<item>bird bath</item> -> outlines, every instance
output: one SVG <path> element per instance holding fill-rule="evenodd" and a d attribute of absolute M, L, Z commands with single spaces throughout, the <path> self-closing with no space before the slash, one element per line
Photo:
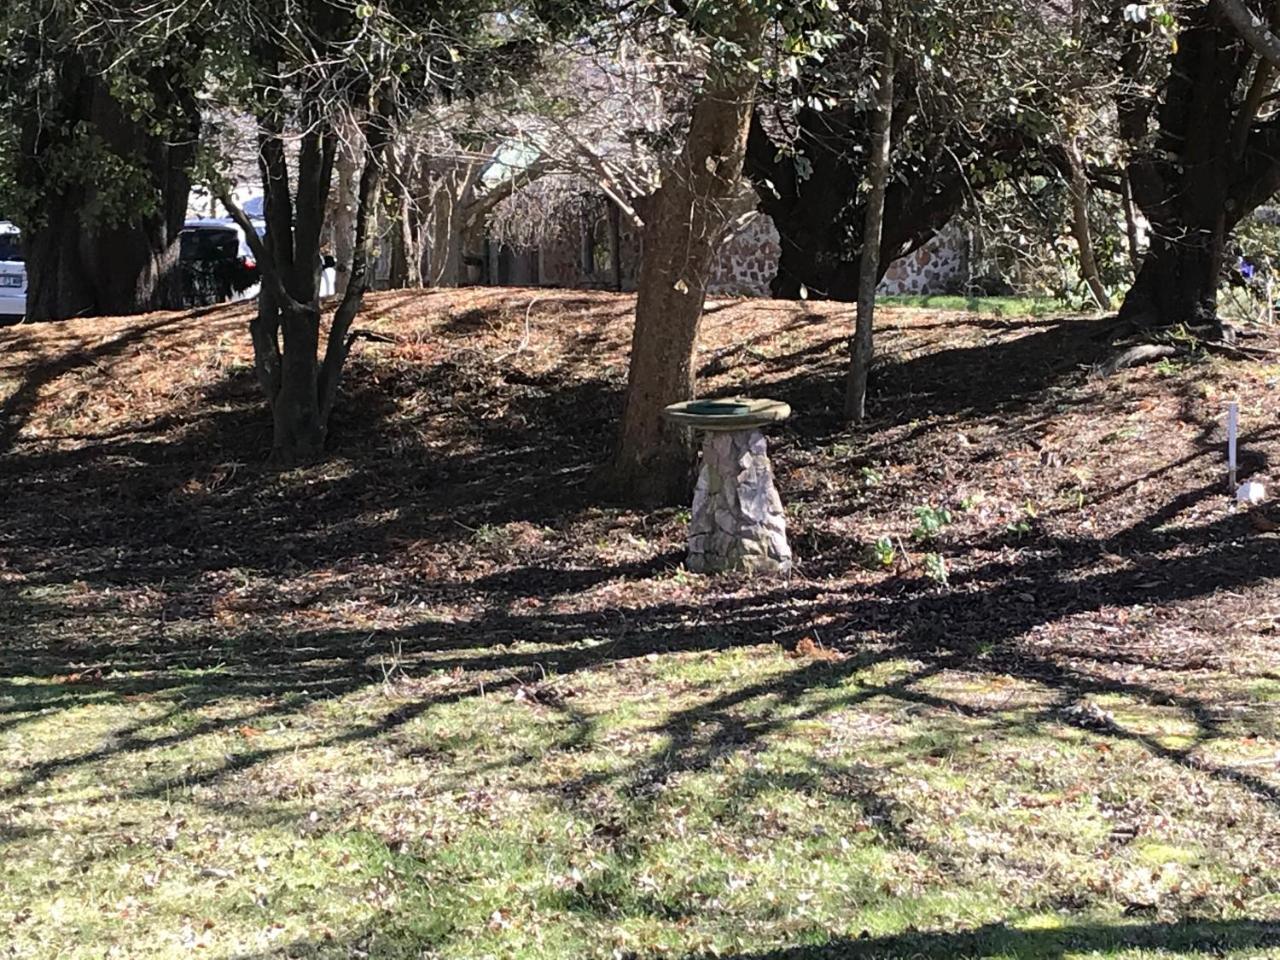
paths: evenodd
<path fill-rule="evenodd" d="M 737 570 L 760 575 L 788 576 L 793 558 L 786 537 L 785 513 L 775 484 L 762 427 L 788 418 L 791 407 L 777 400 L 730 398 L 711 400 L 693 400 L 667 406 L 663 414 L 669 421 L 703 431 L 702 460 L 694 495 L 688 534 L 688 569 L 698 573 Z"/>

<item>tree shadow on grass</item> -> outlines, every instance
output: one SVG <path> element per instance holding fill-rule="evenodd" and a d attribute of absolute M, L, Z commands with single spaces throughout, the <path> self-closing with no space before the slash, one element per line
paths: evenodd
<path fill-rule="evenodd" d="M 915 932 L 886 936 L 828 936 L 818 943 L 752 951 L 685 954 L 683 960 L 842 960 L 899 960 L 903 958 L 936 958 L 940 960 L 1018 957 L 1022 960 L 1055 960 L 1085 954 L 1105 957 L 1123 951 L 1149 951 L 1159 954 L 1223 955 L 1280 948 L 1280 924 L 1261 919 L 1243 918 L 1227 920 L 1201 919 L 1138 923 L 1069 923 L 1050 929 L 1022 929 L 997 923 L 949 932 Z M 236 954 L 236 960 L 266 960 L 289 956 L 400 956 L 405 951 L 451 938 L 420 938 L 404 928 L 371 925 L 342 936 L 298 940 L 265 950 Z M 647 913 L 678 922 L 683 914 L 671 915 L 670 905 L 658 903 Z M 809 938 L 816 941 L 822 935 L 810 930 Z"/>
<path fill-rule="evenodd" d="M 334 427 L 342 455 L 317 473 L 279 476 L 251 465 L 269 443 L 267 418 L 250 371 L 233 372 L 175 417 L 93 438 L 70 450 L 23 444 L 0 458 L 0 476 L 9 482 L 5 553 L 23 578 L 0 582 L 1 623 L 14 638 L 0 648 L 6 672 L 31 678 L 79 675 L 75 680 L 11 693 L 19 705 L 0 712 L 67 706 L 104 695 L 170 694 L 187 707 L 230 696 L 277 697 L 307 689 L 314 697 L 342 695 L 377 680 L 371 659 L 394 642 L 410 654 L 436 654 L 435 668 L 514 671 L 515 683 L 539 668 L 571 673 L 608 661 L 665 650 L 715 649 L 739 643 L 795 642 L 820 618 L 834 641 L 857 652 L 859 634 L 881 637 L 881 658 L 912 652 L 946 664 L 1087 610 L 1141 600 L 1159 604 L 1278 575 L 1276 552 L 1265 539 L 1226 549 L 1239 535 L 1239 520 L 1168 533 L 1157 530 L 1163 521 L 1211 493 L 1201 487 L 1149 513 L 1147 522 L 1106 540 L 1066 539 L 1040 543 L 1038 556 L 1011 564 L 998 558 L 958 577 L 950 591 L 892 581 L 860 593 L 825 592 L 813 585 L 770 588 L 708 608 L 656 603 L 618 615 L 609 612 L 513 615 L 505 609 L 518 598 L 567 596 L 604 584 L 644 578 L 678 561 L 678 555 L 591 569 L 559 568 L 553 559 L 443 586 L 412 570 L 396 570 L 391 586 L 441 602 L 478 601 L 484 612 L 455 623 L 424 621 L 412 627 L 365 631 L 304 631 L 272 623 L 274 613 L 341 595 L 350 585 L 318 589 L 300 600 L 264 600 L 258 630 L 200 646 L 162 629 L 124 644 L 112 630 L 66 650 L 22 641 L 66 614 L 64 595 L 41 602 L 40 591 L 76 583 L 154 588 L 162 594 L 160 617 L 197 621 L 215 614 L 201 588 L 204 576 L 232 571 L 286 572 L 362 563 L 413 542 L 466 545 L 479 528 L 517 521 L 558 525 L 593 506 L 585 480 L 606 449 L 619 400 L 618 382 L 601 378 L 562 382 L 556 371 L 530 378 L 481 358 L 392 367 L 370 358 L 356 360 Z M 1034 414 L 1095 350 L 1098 321 L 1026 324 L 1033 332 L 1003 343 L 957 349 L 904 361 L 882 382 L 900 398 L 931 396 L 934 415 Z M 769 359 L 765 387 L 783 397 L 813 389 L 824 373 L 814 362 L 830 342 Z M 1171 560 L 1152 589 L 1150 571 L 1098 572 L 1098 557 L 1121 546 L 1156 556 L 1177 547 L 1197 552 Z M 42 386 L 95 359 L 75 354 L 34 373 L 9 409 L 21 418 Z M 728 705 L 711 703 L 695 717 L 672 718 L 680 754 L 696 762 L 697 745 L 688 733 L 695 721 L 729 728 Z M 549 652 L 452 657 L 448 653 L 514 640 L 546 645 Z M 1077 697 L 1094 686 L 1026 659 L 1021 668 Z M 736 701 L 804 689 L 813 671 L 801 668 L 784 689 L 741 692 Z M 108 620 L 117 610 L 101 595 L 78 613 Z M 157 743 L 125 731 L 113 749 L 150 749 Z M 163 327 L 154 324 L 103 345 L 108 353 Z M 606 641 L 590 651 L 565 651 L 566 644 L 591 636 Z M 856 562 L 857 544 L 830 544 L 842 563 Z M 197 680 L 170 672 L 220 666 L 222 673 Z M 1026 581 L 1037 584 L 1034 604 L 1022 600 Z M 92 750 L 75 762 L 103 759 Z"/>
<path fill-rule="evenodd" d="M 956 958 L 1011 957 L 1051 960 L 1086 953 L 1104 955 L 1125 950 L 1149 950 L 1161 953 L 1206 953 L 1214 955 L 1280 947 L 1280 923 L 1249 919 L 1228 920 L 1188 919 L 1179 921 L 1125 924 L 1065 924 L 1057 928 L 1026 930 L 995 923 L 956 932 L 909 933 L 893 936 L 834 937 L 826 944 L 714 955 L 724 960 L 842 960 L 846 958 Z"/>
<path fill-rule="evenodd" d="M 527 593 L 519 573 L 506 573 L 488 582 L 486 613 L 460 620 L 426 620 L 410 627 L 368 631 L 291 631 L 273 640 L 254 630 L 213 646 L 165 636 L 123 651 L 107 643 L 84 652 L 103 657 L 97 673 L 26 693 L 4 710 L 28 713 L 102 698 L 164 693 L 170 713 L 224 698 L 266 699 L 267 704 L 156 739 L 145 730 L 163 724 L 165 713 L 117 733 L 107 745 L 30 768 L 5 791 L 12 798 L 61 769 L 102 761 L 117 752 L 149 750 L 190 736 L 258 721 L 296 705 L 296 699 L 340 696 L 379 683 L 379 657 L 394 648 L 400 660 L 446 674 L 460 671 L 458 682 L 376 720 L 288 750 L 312 749 L 381 736 L 442 703 L 536 682 L 549 674 L 563 678 L 613 662 L 656 653 L 713 650 L 771 642 L 793 645 L 821 620 L 825 638 L 854 655 L 840 663 L 801 662 L 778 677 L 746 685 L 670 715 L 662 725 L 668 743 L 659 755 L 639 758 L 588 784 L 565 784 L 569 794 L 602 784 L 651 784 L 682 772 L 704 770 L 727 750 L 743 750 L 796 721 L 793 709 L 818 686 L 836 687 L 876 662 L 906 657 L 919 665 L 912 674 L 889 685 L 862 686 L 824 701 L 814 716 L 878 696 L 963 711 L 963 703 L 947 704 L 917 685 L 952 668 L 1024 678 L 1052 690 L 1054 698 L 1037 722 L 1075 725 L 1102 739 L 1131 740 L 1165 761 L 1238 785 L 1264 802 L 1280 803 L 1280 788 L 1248 772 L 1217 766 L 1195 755 L 1198 746 L 1216 735 L 1216 717 L 1194 693 L 1172 693 L 1137 680 L 1102 677 L 1021 648 L 1019 641 L 1039 628 L 1141 597 L 1148 605 L 1177 602 L 1280 576 L 1280 554 L 1267 539 L 1233 542 L 1234 517 L 1201 528 L 1147 531 L 1147 547 L 1156 553 L 1191 542 L 1197 551 L 1170 558 L 1154 583 L 1148 570 L 1097 571 L 1093 564 L 1114 542 L 1060 544 L 1021 564 L 1020 573 L 1037 585 L 1033 603 L 1017 579 L 970 591 L 961 577 L 949 591 L 887 581 L 870 590 L 824 590 L 815 585 L 784 587 L 719 601 L 714 605 L 660 603 L 623 611 L 512 614 L 499 599 Z M 1178 707 L 1197 729 L 1188 746 L 1176 748 L 1112 722 L 1092 726 L 1068 712 L 1073 703 L 1097 693 L 1117 693 Z M 57 652 L 10 642 L 5 651 L 6 673 L 47 678 L 66 666 Z M 544 593 L 580 591 L 586 581 L 579 570 L 540 574 Z M 271 751 L 248 751 L 197 777 L 204 783 L 263 761 Z M 769 702 L 769 716 L 744 724 L 737 711 L 745 704 Z M 155 796 L 194 780 L 139 784 L 139 791 Z M 637 568 L 597 571 L 598 582 L 635 575 Z M 977 583 L 1005 573 L 978 569 L 967 576 Z M 878 637 L 872 648 L 860 652 L 860 635 Z M 217 673 L 193 679 L 192 672 L 217 667 Z M 1075 659 L 1087 664 L 1089 651 L 1080 646 Z M 979 649 L 999 651 L 999 656 L 977 656 Z"/>

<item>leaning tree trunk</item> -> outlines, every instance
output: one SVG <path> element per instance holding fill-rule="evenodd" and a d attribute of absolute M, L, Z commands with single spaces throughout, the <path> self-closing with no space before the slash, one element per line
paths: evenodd
<path fill-rule="evenodd" d="M 614 495 L 639 504 L 674 504 L 688 500 L 694 459 L 688 431 L 667 423 L 662 416 L 663 407 L 694 396 L 694 354 L 712 259 L 740 178 L 757 79 L 756 74 L 744 66 L 721 70 L 709 78 L 695 100 L 690 127 L 683 150 L 654 196 L 643 232 L 643 257 L 639 282 L 625 407 L 616 449 L 604 479 Z M 752 56 L 759 43 L 762 25 L 753 15 L 741 12 L 733 36 Z"/>
<path fill-rule="evenodd" d="M 867 175 L 870 187 L 863 229 L 855 332 L 852 341 L 846 388 L 845 413 L 847 418 L 859 423 L 865 419 L 867 386 L 873 355 L 873 328 L 876 291 L 881 275 L 881 244 L 883 229 L 885 194 L 889 175 L 891 151 L 891 132 L 894 102 L 895 53 L 891 29 L 892 15 L 889 0 L 883 0 L 881 8 L 882 18 L 881 68 L 875 102 L 875 115 Z"/>
<path fill-rule="evenodd" d="M 1081 275 L 1100 309 L 1107 310 L 1110 306 L 1110 298 L 1101 279 L 1095 254 L 1088 214 L 1089 187 L 1083 159 L 1075 135 L 1069 135 L 1064 146 L 1069 172 L 1068 188 L 1071 212 L 1071 233 L 1076 243 Z"/>
<path fill-rule="evenodd" d="M 71 57 L 60 66 L 58 110 L 23 117 L 18 181 L 42 201 L 37 215 L 24 225 L 28 252 L 27 316 L 34 320 L 64 319 L 75 316 L 128 314 L 181 305 L 177 238 L 184 222 L 200 118 L 195 97 L 182 84 L 180 71 L 162 63 L 143 79 L 155 110 L 154 116 L 139 120 L 116 100 L 101 77 L 79 57 Z M 118 194 L 118 184 L 51 176 L 68 168 L 66 155 L 87 132 L 95 149 L 135 172 L 140 193 Z"/>

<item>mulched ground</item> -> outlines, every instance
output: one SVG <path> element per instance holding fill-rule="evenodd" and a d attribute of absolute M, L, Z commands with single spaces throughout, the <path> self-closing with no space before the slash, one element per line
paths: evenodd
<path fill-rule="evenodd" d="M 608 452 L 621 404 L 632 297 L 581 291 L 486 289 L 451 292 L 390 292 L 372 297 L 362 324 L 395 340 L 361 345 L 349 371 L 327 462 L 281 475 L 265 467 L 270 424 L 250 367 L 245 307 L 0 330 L 0 672 L 39 677 L 149 671 L 162 688 L 166 670 L 214 665 L 249 689 L 278 683 L 339 691 L 370 679 L 366 655 L 393 637 L 403 654 L 483 644 L 470 666 L 497 670 L 512 685 L 551 667 L 564 674 L 608 658 L 770 641 L 919 658 L 932 671 L 963 662 L 1053 685 L 1067 706 L 1088 692 L 1115 690 L 1167 698 L 1193 711 L 1206 736 L 1232 703 L 1197 689 L 1198 678 L 1249 664 L 1252 678 L 1276 678 L 1279 609 L 1280 541 L 1226 496 L 1222 422 L 1227 398 L 1242 402 L 1242 475 L 1278 486 L 1280 365 L 1218 360 L 1148 366 L 1100 379 L 1090 369 L 1106 356 L 1110 321 L 1087 318 L 1006 320 L 915 310 L 882 311 L 869 424 L 853 431 L 838 420 L 849 308 L 817 302 L 725 301 L 709 304 L 698 367 L 705 394 L 742 392 L 785 399 L 796 412 L 770 439 L 799 569 L 786 585 L 681 573 L 681 511 L 635 512 L 600 503 L 592 479 Z M 608 639 L 547 664 L 532 656 L 504 656 L 504 643 Z M 952 519 L 932 541 L 915 535 L 918 508 L 946 509 Z M 1247 774 L 1256 790 L 1275 798 L 1280 784 L 1275 768 Z"/>

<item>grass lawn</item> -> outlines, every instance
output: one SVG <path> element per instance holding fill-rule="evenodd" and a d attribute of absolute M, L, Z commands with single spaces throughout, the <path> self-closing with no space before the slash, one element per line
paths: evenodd
<path fill-rule="evenodd" d="M 942 311 L 966 312 L 1001 317 L 1043 317 L 1093 311 L 1087 310 L 1083 311 L 1052 297 L 1008 296 L 984 296 L 899 294 L 878 297 L 876 303 L 893 307 L 911 307 Z"/>
<path fill-rule="evenodd" d="M 770 438 L 800 570 L 788 584 L 689 575 L 680 568 L 683 510 L 637 513 L 601 505 L 590 484 L 621 402 L 629 297 L 566 291 L 489 290 L 373 296 L 367 324 L 392 338 L 355 359 L 327 462 L 280 475 L 260 465 L 270 435 L 247 362 L 243 306 L 195 318 L 170 315 L 0 330 L 0 958 L 174 957 L 693 958 L 1280 956 L 1280 538 L 1223 496 L 1218 423 L 1224 396 L 1242 400 L 1244 473 L 1276 483 L 1280 367 L 1209 360 L 1091 376 L 1101 321 L 885 310 L 871 424 L 851 432 L 837 418 L 848 310 L 822 304 L 726 301 L 710 305 L 700 368 L 713 393 L 752 392 L 790 400 L 797 415 Z M 926 530 L 924 509 L 951 521 Z"/>

